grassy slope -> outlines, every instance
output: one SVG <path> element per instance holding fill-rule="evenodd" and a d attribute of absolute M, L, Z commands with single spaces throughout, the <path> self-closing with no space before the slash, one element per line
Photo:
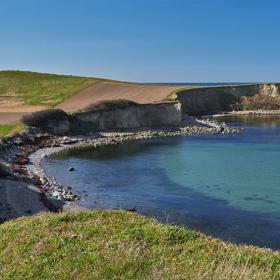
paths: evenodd
<path fill-rule="evenodd" d="M 99 79 L 83 77 L 59 75 L 20 71 L 0 71 L 0 97 L 2 96 L 14 97 L 22 101 L 29 105 L 43 105 L 53 107 L 74 94 L 98 81 Z"/>
<path fill-rule="evenodd" d="M 50 107 L 54 107 L 71 96 L 90 86 L 99 81 L 105 81 L 105 79 L 94 78 L 75 76 L 40 73 L 25 71 L 0 71 L 0 97 L 13 97 L 24 102 L 26 105 L 41 105 Z M 173 100 L 177 98 L 176 93 L 179 91 L 191 89 L 195 88 L 195 86 L 186 86 L 188 87 L 183 87 L 169 94 L 168 99 Z"/>
<path fill-rule="evenodd" d="M 0 136 L 8 136 L 20 131 L 24 129 L 24 126 L 21 124 L 13 124 L 9 125 L 0 125 Z"/>
<path fill-rule="evenodd" d="M 141 279 L 243 279 L 263 279 L 280 279 L 280 254 L 264 249 L 228 244 L 186 229 L 167 225 L 162 225 L 136 214 L 120 211 L 93 211 L 76 214 L 54 214 L 46 213 L 27 218 L 22 218 L 4 223 L 0 227 L 0 279 Z"/>

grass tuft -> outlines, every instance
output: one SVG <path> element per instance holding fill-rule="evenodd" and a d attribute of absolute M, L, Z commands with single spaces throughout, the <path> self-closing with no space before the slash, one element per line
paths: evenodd
<path fill-rule="evenodd" d="M 19 124 L 3 125 L 0 124 L 0 136 L 11 136 L 11 135 L 21 131 L 24 129 L 24 125 L 23 124 Z"/>

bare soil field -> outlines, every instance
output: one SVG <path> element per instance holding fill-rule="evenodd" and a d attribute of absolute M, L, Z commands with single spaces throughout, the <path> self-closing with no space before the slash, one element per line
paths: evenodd
<path fill-rule="evenodd" d="M 99 101 L 108 100 L 125 99 L 133 101 L 140 103 L 150 103 L 157 102 L 163 100 L 171 93 L 181 88 L 182 87 L 176 86 L 166 86 L 148 85 L 136 84 L 113 82 L 99 82 L 94 85 L 69 98 L 61 103 L 57 107 L 69 113 L 76 112 L 85 108 L 89 105 L 95 103 Z"/>
<path fill-rule="evenodd" d="M 18 101 L 14 99 L 5 97 L 0 97 L 0 124 L 14 124 L 19 123 L 22 117 L 27 114 L 37 111 L 45 109 L 45 107 L 41 106 L 32 106 L 24 105 L 23 102 Z"/>

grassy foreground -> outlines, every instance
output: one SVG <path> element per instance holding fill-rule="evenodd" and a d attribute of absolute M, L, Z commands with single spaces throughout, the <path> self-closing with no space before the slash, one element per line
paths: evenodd
<path fill-rule="evenodd" d="M 24 125 L 22 124 L 17 124 L 5 125 L 1 125 L 0 123 L 0 136 L 9 136 L 15 133 L 23 130 L 24 129 Z"/>
<path fill-rule="evenodd" d="M 75 214 L 55 214 L 45 213 L 30 217 L 10 221 L 0 225 L 0 279 L 126 279 L 217 279 L 262 279 L 280 279 L 280 254 L 267 249 L 262 249 L 246 246 L 239 246 L 225 243 L 198 233 L 178 227 L 159 224 L 154 221 L 133 213 L 121 211 L 91 211 Z"/>
<path fill-rule="evenodd" d="M 52 107 L 57 105 L 64 100 L 85 88 L 97 82 L 99 79 L 83 77 L 49 74 L 20 71 L 0 71 L 0 97 L 14 97 L 29 105 L 42 105 Z"/>

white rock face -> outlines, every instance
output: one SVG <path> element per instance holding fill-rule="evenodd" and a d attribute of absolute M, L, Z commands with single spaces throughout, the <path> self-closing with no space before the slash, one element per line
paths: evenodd
<path fill-rule="evenodd" d="M 275 96 L 279 96 L 279 87 L 274 84 L 267 84 L 260 86 L 260 93 L 263 94 L 267 94 L 277 97 Z"/>

